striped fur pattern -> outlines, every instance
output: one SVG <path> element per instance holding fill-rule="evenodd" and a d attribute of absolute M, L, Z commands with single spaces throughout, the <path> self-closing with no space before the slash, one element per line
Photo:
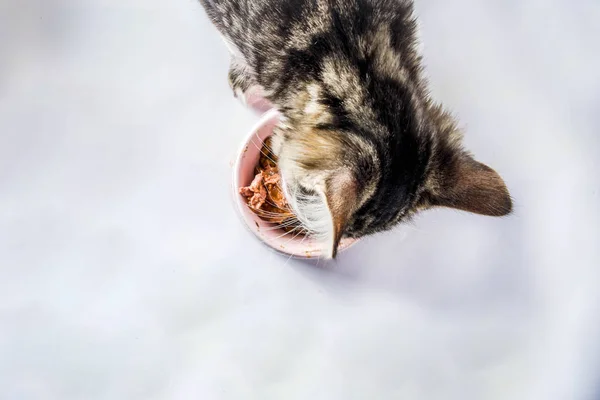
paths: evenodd
<path fill-rule="evenodd" d="M 437 206 L 449 207 L 491 216 L 502 216 L 511 212 L 512 202 L 505 184 L 494 170 L 476 161 L 461 147 L 461 134 L 453 117 L 430 98 L 418 50 L 416 21 L 411 0 L 201 0 L 205 10 L 224 38 L 233 55 L 228 80 L 237 95 L 259 90 L 282 114 L 282 121 L 276 129 L 273 145 L 292 206 L 307 229 L 322 240 L 330 255 L 335 256 L 340 237 L 360 237 L 389 229 L 418 211 Z"/>

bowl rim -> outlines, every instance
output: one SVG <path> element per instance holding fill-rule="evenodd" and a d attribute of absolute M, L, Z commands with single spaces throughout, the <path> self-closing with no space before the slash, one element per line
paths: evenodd
<path fill-rule="evenodd" d="M 277 253 L 297 259 L 317 259 L 323 257 L 323 251 L 314 250 L 315 254 L 298 254 L 290 251 L 286 251 L 268 242 L 251 227 L 244 216 L 244 209 L 241 207 L 248 207 L 245 203 L 240 200 L 238 184 L 242 159 L 246 149 L 256 132 L 273 119 L 282 115 L 277 109 L 271 109 L 261 115 L 258 121 L 252 127 L 248 133 L 244 138 L 235 155 L 232 165 L 232 185 L 231 183 L 232 198 L 238 217 L 247 230 L 251 232 L 253 236 L 269 249 Z M 355 245 L 361 239 L 355 239 L 344 247 L 339 249 L 339 255 Z"/>

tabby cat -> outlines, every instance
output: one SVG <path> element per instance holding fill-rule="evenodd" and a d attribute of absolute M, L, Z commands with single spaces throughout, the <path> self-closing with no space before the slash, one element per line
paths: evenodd
<path fill-rule="evenodd" d="M 474 159 L 461 145 L 461 134 L 453 117 L 430 98 L 418 50 L 417 27 L 412 0 L 200 0 L 211 20 L 221 33 L 232 54 L 229 78 L 234 93 L 244 99 L 262 97 L 281 112 L 281 120 L 274 132 L 272 144 L 274 152 L 278 157 L 286 194 L 294 211 L 305 228 L 322 242 L 329 257 L 335 257 L 341 237 L 356 238 L 386 230 L 411 217 L 415 212 L 434 207 L 448 207 L 490 216 L 504 216 L 511 212 L 512 201 L 504 181 L 494 170 Z"/>

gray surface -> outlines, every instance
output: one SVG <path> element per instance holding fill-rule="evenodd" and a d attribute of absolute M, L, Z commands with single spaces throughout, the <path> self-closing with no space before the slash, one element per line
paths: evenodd
<path fill-rule="evenodd" d="M 598 207 L 600 62 L 598 48 L 600 9 L 597 1 L 420 1 L 426 58 L 435 96 L 453 107 L 467 130 L 466 143 L 483 161 L 497 168 L 507 180 L 517 203 L 514 217 L 492 220 L 449 211 L 429 212 L 409 227 L 362 242 L 334 265 L 318 267 L 272 255 L 242 228 L 231 206 L 229 160 L 255 118 L 232 98 L 225 79 L 229 56 L 195 1 L 1 0 L 0 9 L 0 398 L 5 399 L 457 399 L 590 400 L 600 365 L 598 294 Z"/>

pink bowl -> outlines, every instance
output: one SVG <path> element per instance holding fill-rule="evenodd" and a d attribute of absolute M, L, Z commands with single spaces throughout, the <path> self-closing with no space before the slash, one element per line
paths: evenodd
<path fill-rule="evenodd" d="M 263 115 L 260 120 L 248 135 L 237 155 L 233 168 L 233 192 L 234 202 L 243 222 L 252 233 L 265 244 L 278 252 L 299 258 L 317 258 L 323 256 L 322 249 L 322 244 L 309 237 L 303 236 L 297 236 L 293 233 L 287 233 L 277 228 L 272 224 L 261 219 L 249 209 L 244 197 L 239 194 L 239 188 L 250 184 L 255 175 L 254 170 L 259 160 L 263 141 L 271 135 L 279 117 L 279 113 L 275 110 L 270 110 Z M 342 239 L 338 253 L 351 247 L 357 241 L 353 239 Z"/>

